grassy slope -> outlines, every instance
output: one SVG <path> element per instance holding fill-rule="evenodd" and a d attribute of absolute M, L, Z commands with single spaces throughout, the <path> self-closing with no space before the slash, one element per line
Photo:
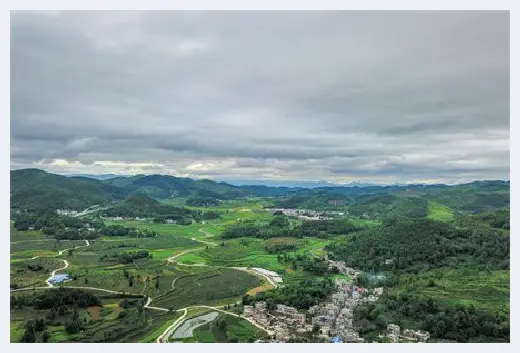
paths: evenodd
<path fill-rule="evenodd" d="M 433 201 L 429 201 L 428 204 L 428 218 L 441 221 L 446 221 L 444 222 L 450 221 L 454 218 L 454 214 L 453 210 L 446 206 Z"/>

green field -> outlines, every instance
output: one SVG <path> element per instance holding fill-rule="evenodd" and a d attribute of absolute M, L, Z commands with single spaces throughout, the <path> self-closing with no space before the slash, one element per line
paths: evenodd
<path fill-rule="evenodd" d="M 446 222 L 452 220 L 454 217 L 454 213 L 452 209 L 451 209 L 447 206 L 437 203 L 438 202 L 429 201 L 428 204 L 428 218 Z"/>
<path fill-rule="evenodd" d="M 398 293 L 412 290 L 415 293 L 440 300 L 448 305 L 464 304 L 468 305 L 472 303 L 475 307 L 487 309 L 491 311 L 497 311 L 509 313 L 510 295 L 510 273 L 507 271 L 478 271 L 468 268 L 460 269 L 442 269 L 432 270 L 421 273 L 421 277 L 407 276 L 403 276 L 402 282 L 410 281 L 410 284 L 404 285 L 404 284 L 392 289 L 392 292 Z M 430 287 L 428 284 L 430 279 L 434 281 L 435 285 Z"/>
<path fill-rule="evenodd" d="M 220 314 L 216 319 L 206 324 L 195 329 L 194 332 L 195 341 L 201 343 L 215 343 L 238 342 L 240 343 L 253 342 L 257 339 L 265 337 L 265 332 L 257 328 L 244 319 L 238 318 L 230 315 Z"/>
<path fill-rule="evenodd" d="M 211 247 L 197 254 L 204 259 L 209 265 L 221 266 L 250 267 L 259 267 L 275 271 L 284 271 L 284 266 L 279 263 L 276 254 L 270 254 L 265 250 L 263 240 L 252 238 L 240 238 L 242 239 L 224 240 L 224 246 Z"/>
<path fill-rule="evenodd" d="M 210 305 L 218 303 L 227 302 L 231 301 L 244 295 L 250 289 L 261 285 L 261 280 L 254 276 L 242 271 L 230 269 L 212 269 L 201 267 L 196 270 L 197 272 L 178 278 L 175 283 L 175 289 L 165 294 L 154 299 L 154 305 L 166 308 L 172 307 L 175 309 L 183 308 L 187 306 L 202 304 Z"/>

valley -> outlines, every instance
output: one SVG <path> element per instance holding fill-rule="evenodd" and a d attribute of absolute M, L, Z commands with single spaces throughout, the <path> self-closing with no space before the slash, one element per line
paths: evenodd
<path fill-rule="evenodd" d="M 247 189 L 213 182 L 186 181 L 180 198 L 160 198 L 171 193 L 134 187 L 135 177 L 100 180 L 81 178 L 82 187 L 73 196 L 57 190 L 80 185 L 74 179 L 28 170 L 15 172 L 11 212 L 11 342 L 300 342 L 384 342 L 452 340 L 462 342 L 509 341 L 509 209 L 496 201 L 498 195 L 508 201 L 509 184 L 497 182 L 481 185 L 446 186 L 439 198 L 438 186 L 431 190 L 426 186 L 406 186 L 421 190 L 422 196 L 402 196 L 403 188 L 376 187 L 295 189 L 274 197 L 258 194 Z M 477 195 L 468 200 L 479 200 L 477 205 L 441 201 L 451 194 L 458 195 L 461 191 Z M 151 179 L 166 190 L 179 187 L 175 177 L 155 176 Z M 95 193 L 110 187 L 112 200 L 94 197 L 91 205 L 83 201 Z M 39 188 L 47 189 L 48 199 L 30 199 L 25 196 Z M 210 185 L 213 196 L 196 196 L 209 192 L 200 190 Z M 32 183 L 35 174 L 41 179 L 41 183 Z M 28 172 L 31 178 L 21 181 Z"/>

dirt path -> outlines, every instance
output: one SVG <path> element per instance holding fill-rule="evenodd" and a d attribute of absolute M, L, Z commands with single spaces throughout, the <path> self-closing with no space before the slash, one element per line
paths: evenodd
<path fill-rule="evenodd" d="M 76 249 L 90 246 L 90 244 L 88 240 L 84 239 L 84 240 L 86 243 L 86 245 L 79 246 L 73 247 L 75 248 L 70 248 L 64 249 L 58 252 L 58 254 L 54 256 L 60 256 L 64 253 L 63 252 L 67 251 L 71 249 L 75 250 Z"/>
<path fill-rule="evenodd" d="M 193 238 L 190 238 L 191 240 L 205 244 L 213 246 L 217 246 L 218 244 L 213 242 L 201 240 L 196 238 L 191 237 Z"/>
<path fill-rule="evenodd" d="M 173 256 L 168 258 L 167 261 L 168 262 L 175 262 L 175 259 L 186 254 L 186 253 L 203 250 L 206 248 L 193 248 L 195 249 L 191 249 L 185 250 Z"/>

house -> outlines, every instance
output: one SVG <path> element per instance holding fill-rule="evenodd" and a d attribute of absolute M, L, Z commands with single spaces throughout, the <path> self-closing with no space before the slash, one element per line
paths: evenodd
<path fill-rule="evenodd" d="M 426 331 L 419 330 L 415 332 L 414 335 L 419 341 L 423 342 L 427 341 L 430 337 L 430 333 Z"/>
<path fill-rule="evenodd" d="M 338 336 L 334 336 L 336 337 L 332 337 L 331 342 L 332 343 L 342 343 L 341 338 Z"/>
<path fill-rule="evenodd" d="M 54 276 L 48 281 L 51 284 L 57 284 L 62 283 L 69 279 L 69 276 L 66 274 L 58 274 Z"/>
<path fill-rule="evenodd" d="M 166 224 L 176 224 L 177 222 L 176 220 L 168 219 L 166 219 Z"/>
<path fill-rule="evenodd" d="M 387 326 L 387 330 L 389 334 L 393 334 L 394 335 L 399 336 L 400 332 L 400 326 L 394 324 L 390 324 Z"/>

